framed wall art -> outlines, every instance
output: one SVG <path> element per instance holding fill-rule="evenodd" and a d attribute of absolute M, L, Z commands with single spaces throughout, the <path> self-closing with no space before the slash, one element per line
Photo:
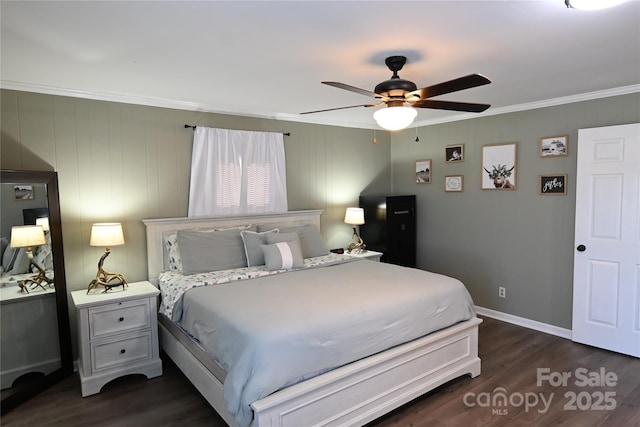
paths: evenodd
<path fill-rule="evenodd" d="M 431 159 L 424 160 L 416 160 L 415 165 L 415 180 L 416 184 L 427 184 L 431 183 Z"/>
<path fill-rule="evenodd" d="M 549 157 L 568 156 L 568 143 L 569 135 L 561 135 L 559 136 L 554 136 L 544 137 L 540 139 L 540 157 Z"/>
<path fill-rule="evenodd" d="M 517 187 L 517 171 L 516 167 L 517 157 L 517 142 L 494 144 L 487 144 L 482 147 L 482 189 L 493 190 L 515 190 Z"/>
<path fill-rule="evenodd" d="M 449 176 L 445 176 L 445 180 L 444 182 L 445 188 L 445 192 L 463 192 L 463 175 L 451 175 Z"/>
<path fill-rule="evenodd" d="M 14 185 L 14 200 L 30 200 L 34 199 L 34 189 L 33 185 L 20 184 L 22 185 Z"/>
<path fill-rule="evenodd" d="M 464 161 L 464 144 L 458 144 L 456 145 L 449 145 L 445 147 L 445 159 L 447 163 L 455 163 Z"/>
<path fill-rule="evenodd" d="M 560 174 L 556 175 L 539 175 L 539 195 L 567 195 L 567 174 Z"/>

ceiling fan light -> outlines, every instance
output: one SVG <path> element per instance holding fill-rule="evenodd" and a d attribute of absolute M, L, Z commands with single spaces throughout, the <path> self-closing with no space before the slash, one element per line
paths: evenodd
<path fill-rule="evenodd" d="M 378 125 L 387 130 L 400 130 L 405 128 L 412 124 L 417 114 L 416 108 L 401 106 L 396 106 L 394 107 L 389 107 L 377 110 L 373 115 Z"/>
<path fill-rule="evenodd" d="M 602 9 L 615 6 L 622 3 L 626 2 L 628 0 L 565 0 L 565 4 L 570 8 L 586 10 L 593 10 Z"/>

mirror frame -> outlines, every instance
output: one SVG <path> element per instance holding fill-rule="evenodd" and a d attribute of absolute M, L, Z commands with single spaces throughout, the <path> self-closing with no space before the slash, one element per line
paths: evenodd
<path fill-rule="evenodd" d="M 61 221 L 59 197 L 57 173 L 52 171 L 26 171 L 1 170 L 0 182 L 4 183 L 45 184 L 47 189 L 47 197 L 55 282 L 55 294 L 58 328 L 58 337 L 60 348 L 60 368 L 43 377 L 32 384 L 26 385 L 1 401 L 0 408 L 0 414 L 4 414 L 18 406 L 52 385 L 56 383 L 73 372 L 73 366 L 68 303 L 65 272 Z"/>

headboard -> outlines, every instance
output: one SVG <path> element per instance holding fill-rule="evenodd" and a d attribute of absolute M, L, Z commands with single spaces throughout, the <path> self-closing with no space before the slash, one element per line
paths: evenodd
<path fill-rule="evenodd" d="M 146 227 L 147 241 L 148 280 L 157 286 L 159 273 L 168 269 L 168 254 L 164 242 L 164 238 L 180 230 L 197 230 L 230 227 L 251 224 L 268 224 L 284 226 L 291 226 L 313 224 L 320 230 L 320 216 L 323 210 L 302 210 L 277 213 L 247 215 L 204 217 L 194 217 L 147 219 L 142 220 Z"/>

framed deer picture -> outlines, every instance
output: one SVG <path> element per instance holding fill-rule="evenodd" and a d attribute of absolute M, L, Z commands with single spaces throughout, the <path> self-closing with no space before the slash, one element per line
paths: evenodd
<path fill-rule="evenodd" d="M 482 147 L 482 189 L 491 190 L 515 190 L 517 187 L 517 170 L 516 166 L 517 160 L 517 142 L 509 142 L 511 143 L 491 144 L 487 144 Z"/>

